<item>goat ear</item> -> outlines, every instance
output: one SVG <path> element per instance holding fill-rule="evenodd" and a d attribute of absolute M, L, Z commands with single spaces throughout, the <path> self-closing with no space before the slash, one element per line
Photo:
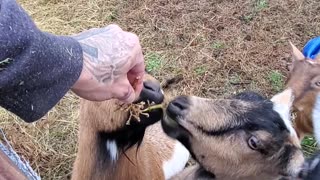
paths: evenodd
<path fill-rule="evenodd" d="M 294 97 L 293 93 L 291 89 L 287 89 L 277 94 L 271 98 L 271 100 L 273 103 L 273 109 L 277 112 L 278 112 L 280 116 L 283 120 L 287 128 L 290 132 L 290 133 L 296 137 L 297 137 L 297 135 L 293 127 L 293 125 L 291 121 L 291 110 L 293 103 Z"/>
<path fill-rule="evenodd" d="M 305 58 L 305 57 L 301 51 L 290 41 L 288 42 L 290 43 L 292 50 L 292 55 L 293 61 L 302 60 L 306 59 Z"/>
<path fill-rule="evenodd" d="M 272 103 L 273 101 L 274 106 L 274 110 L 278 112 L 281 117 L 285 120 L 290 120 L 290 112 L 293 100 L 292 90 L 291 89 L 287 89 L 275 95 L 271 98 Z"/>

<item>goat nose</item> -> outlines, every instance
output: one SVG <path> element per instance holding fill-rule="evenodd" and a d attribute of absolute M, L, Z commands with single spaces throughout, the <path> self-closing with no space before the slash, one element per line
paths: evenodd
<path fill-rule="evenodd" d="M 162 93 L 160 83 L 150 81 L 146 81 L 143 83 L 143 87 L 141 93 L 137 102 L 143 101 L 148 102 L 146 101 L 153 102 L 156 104 L 161 104 L 164 99 L 164 94 Z"/>
<path fill-rule="evenodd" d="M 149 91 L 160 92 L 161 92 L 161 88 L 159 83 L 156 83 L 149 81 L 145 82 L 144 82 L 143 86 L 144 86 L 143 88 Z"/>
<path fill-rule="evenodd" d="M 190 104 L 188 98 L 188 96 L 180 96 L 170 102 L 167 108 L 167 114 L 170 118 L 175 119 L 178 117 L 182 117 L 186 114 L 186 110 L 187 110 Z"/>

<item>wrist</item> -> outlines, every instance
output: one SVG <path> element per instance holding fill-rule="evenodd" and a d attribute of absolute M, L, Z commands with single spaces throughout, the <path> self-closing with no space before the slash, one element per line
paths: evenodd
<path fill-rule="evenodd" d="M 80 74 L 78 78 L 71 88 L 72 91 L 77 90 L 83 89 L 86 85 L 86 83 L 87 85 L 90 78 L 88 77 L 88 73 L 86 71 L 84 67 L 83 67 Z"/>

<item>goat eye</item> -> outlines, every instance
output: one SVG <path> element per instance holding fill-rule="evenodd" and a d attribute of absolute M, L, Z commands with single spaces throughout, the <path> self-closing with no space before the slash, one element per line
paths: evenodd
<path fill-rule="evenodd" d="M 248 142 L 248 146 L 253 150 L 257 150 L 258 148 L 258 144 L 260 143 L 258 139 L 254 136 L 253 136 L 249 138 Z"/>
<path fill-rule="evenodd" d="M 316 81 L 318 82 L 315 82 L 315 85 L 319 87 L 320 87 L 320 81 Z"/>

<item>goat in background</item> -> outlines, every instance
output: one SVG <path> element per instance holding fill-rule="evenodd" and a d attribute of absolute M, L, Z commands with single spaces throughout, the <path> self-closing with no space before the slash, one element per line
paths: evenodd
<path fill-rule="evenodd" d="M 288 78 L 286 82 L 286 86 L 285 91 L 292 91 L 294 99 L 293 104 L 294 111 L 296 111 L 296 116 L 293 121 L 294 127 L 301 141 L 305 135 L 310 135 L 314 134 L 319 144 L 320 141 L 320 56 L 316 57 L 314 60 L 306 58 L 301 51 L 299 51 L 297 47 L 290 42 L 292 50 L 292 63 L 290 67 L 290 72 Z"/>

